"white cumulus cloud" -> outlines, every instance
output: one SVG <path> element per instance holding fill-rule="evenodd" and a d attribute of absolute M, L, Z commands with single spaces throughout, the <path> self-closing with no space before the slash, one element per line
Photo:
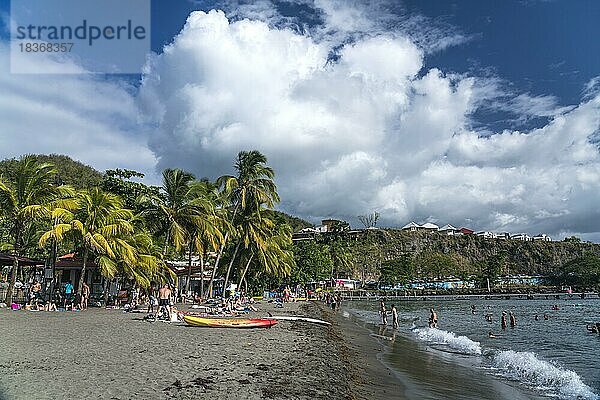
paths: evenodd
<path fill-rule="evenodd" d="M 526 230 L 532 233 L 595 232 L 600 215 L 592 203 L 600 193 L 600 156 L 591 139 L 600 127 L 600 97 L 587 97 L 579 106 L 560 107 L 552 96 L 535 97 L 525 94 L 514 97 L 512 104 L 536 116 L 547 116 L 550 122 L 544 127 L 525 132 L 508 130 L 487 136 L 473 130 L 471 116 L 478 106 L 499 93 L 499 89 L 488 79 L 447 74 L 437 69 L 423 70 L 426 51 L 407 36 L 382 33 L 365 35 L 338 46 L 331 40 L 268 24 L 264 21 L 245 19 L 229 20 L 223 12 L 193 12 L 179 36 L 148 64 L 138 98 L 147 116 L 157 127 L 150 144 L 160 160 L 159 166 L 179 165 L 211 179 L 231 170 L 232 159 L 240 149 L 258 149 L 266 154 L 275 170 L 285 210 L 316 220 L 327 215 L 351 219 L 358 215 L 378 209 L 386 224 L 402 224 L 409 219 L 468 224 L 477 229 Z M 342 22 L 357 13 L 353 8 L 343 11 L 324 7 L 331 29 L 347 24 Z M 355 23 L 369 25 L 359 14 Z"/>

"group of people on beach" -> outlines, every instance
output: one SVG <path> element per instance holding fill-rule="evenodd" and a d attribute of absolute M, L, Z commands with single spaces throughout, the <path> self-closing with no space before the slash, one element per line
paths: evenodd
<path fill-rule="evenodd" d="M 29 292 L 29 301 L 21 308 L 31 311 L 58 311 L 59 307 L 67 311 L 82 311 L 87 310 L 91 291 L 89 286 L 84 282 L 80 292 L 76 294 L 73 284 L 69 280 L 63 285 L 57 285 L 49 299 L 45 300 L 42 294 L 42 286 L 39 281 L 35 281 L 31 285 Z M 20 307 L 15 307 L 11 305 L 15 309 Z"/>
<path fill-rule="evenodd" d="M 388 324 L 387 315 L 388 313 L 384 300 L 380 300 L 380 311 L 381 321 L 383 325 L 387 325 Z M 390 309 L 390 313 L 392 317 L 392 325 L 394 329 L 398 329 L 399 325 L 398 318 L 398 313 L 396 308 L 394 304 L 392 304 Z"/>

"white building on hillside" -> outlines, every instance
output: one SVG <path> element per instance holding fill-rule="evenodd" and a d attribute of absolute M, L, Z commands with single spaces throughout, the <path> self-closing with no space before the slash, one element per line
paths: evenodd
<path fill-rule="evenodd" d="M 536 235 L 532 239 L 535 241 L 552 241 L 552 239 L 546 234 L 542 234 L 544 233 Z"/>
<path fill-rule="evenodd" d="M 511 235 L 511 239 L 514 240 L 526 241 L 530 241 L 533 239 L 528 234 L 524 233 L 517 233 L 519 234 Z"/>
<path fill-rule="evenodd" d="M 487 231 L 481 231 L 474 234 L 477 236 L 486 239 L 492 239 L 495 237 L 493 232 Z"/>
<path fill-rule="evenodd" d="M 448 235 L 452 236 L 460 234 L 460 230 L 450 224 L 446 224 L 446 225 L 438 229 L 438 232 L 441 234 Z"/>
<path fill-rule="evenodd" d="M 416 231 L 420 229 L 422 227 L 413 221 L 412 221 L 410 222 L 401 228 L 402 230 L 411 231 Z"/>
<path fill-rule="evenodd" d="M 420 226 L 422 230 L 433 231 L 437 231 L 439 230 L 439 226 L 435 224 L 428 222 Z"/>

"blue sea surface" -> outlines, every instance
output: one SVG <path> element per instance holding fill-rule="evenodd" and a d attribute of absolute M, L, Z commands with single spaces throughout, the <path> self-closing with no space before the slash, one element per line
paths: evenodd
<path fill-rule="evenodd" d="M 376 301 L 350 301 L 345 304 L 346 315 L 365 327 L 374 338 L 387 344 L 387 351 L 380 359 L 394 371 L 407 389 L 403 397 L 411 399 L 521 399 L 544 398 L 600 400 L 600 335 L 588 332 L 585 324 L 589 321 L 600 321 L 600 299 L 526 300 L 485 300 L 481 299 L 446 301 L 440 301 L 430 298 L 424 301 L 396 301 L 401 326 L 397 330 L 381 324 Z M 513 312 L 516 318 L 516 327 L 503 329 L 500 322 L 502 311 Z M 439 321 L 437 329 L 430 329 L 427 323 L 430 308 L 436 309 Z M 489 338 L 489 332 L 494 334 L 495 338 Z M 491 314 L 491 322 L 485 318 Z M 393 301 L 388 301 L 388 310 Z"/>

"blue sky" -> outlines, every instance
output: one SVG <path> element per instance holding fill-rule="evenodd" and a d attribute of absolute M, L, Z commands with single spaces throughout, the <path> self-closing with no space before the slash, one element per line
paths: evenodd
<path fill-rule="evenodd" d="M 123 167 L 144 171 L 154 184 L 162 167 L 180 167 L 210 178 L 230 172 L 232 159 L 240 149 L 257 148 L 265 153 L 277 172 L 283 210 L 316 221 L 323 217 L 340 217 L 356 222 L 356 216 L 379 210 L 383 225 L 402 225 L 410 220 L 503 231 L 547 232 L 556 237 L 575 233 L 591 240 L 600 239 L 600 213 L 594 203 L 600 194 L 600 43 L 600 1 L 504 1 L 500 2 L 411 0 L 397 2 L 349 0 L 239 1 L 156 1 L 152 2 L 152 53 L 140 75 L 38 75 L 3 74 L 0 78 L 0 132 L 0 157 L 12 157 L 28 152 L 63 152 L 101 169 Z M 8 65 L 7 34 L 1 32 L 0 61 Z M 9 2 L 0 0 L 0 11 L 6 18 Z M 48 68 L 56 68 L 56 62 L 47 59 Z"/>

